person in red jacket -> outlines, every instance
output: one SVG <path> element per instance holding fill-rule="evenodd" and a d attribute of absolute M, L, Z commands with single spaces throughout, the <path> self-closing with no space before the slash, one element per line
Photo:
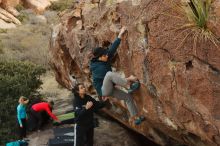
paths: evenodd
<path fill-rule="evenodd" d="M 35 118 L 36 120 L 37 118 L 37 130 L 40 130 L 40 128 L 42 124 L 43 121 L 42 114 L 41 115 L 42 111 L 43 111 L 47 112 L 50 117 L 54 120 L 59 123 L 61 123 L 59 119 L 53 114 L 51 110 L 53 109 L 54 102 L 52 101 L 48 101 L 50 102 L 43 102 L 37 103 L 33 105 L 32 106 L 30 111 L 31 113 Z"/>

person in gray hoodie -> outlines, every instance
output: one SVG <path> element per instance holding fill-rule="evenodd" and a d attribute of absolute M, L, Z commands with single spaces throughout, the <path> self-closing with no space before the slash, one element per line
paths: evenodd
<path fill-rule="evenodd" d="M 110 96 L 116 98 L 120 100 L 124 100 L 128 108 L 130 115 L 131 115 L 130 120 L 132 122 L 134 118 L 134 123 L 137 125 L 142 124 L 140 123 L 144 120 L 144 116 L 138 116 L 138 113 L 132 97 L 130 93 L 131 93 L 136 90 L 140 87 L 140 83 L 136 77 L 132 75 L 126 78 L 122 78 L 118 73 L 112 72 L 111 63 L 119 45 L 120 45 L 122 35 L 126 32 L 127 28 L 126 27 L 122 27 L 120 31 L 118 36 L 110 47 L 107 49 L 100 47 L 94 48 L 93 51 L 93 57 L 90 62 L 90 70 L 92 74 L 93 81 L 93 85 L 95 88 L 100 98 L 101 96 L 103 100 L 107 100 Z M 128 93 L 115 87 L 115 85 L 120 85 L 118 86 L 126 87 L 130 84 L 130 90 L 129 88 Z"/>

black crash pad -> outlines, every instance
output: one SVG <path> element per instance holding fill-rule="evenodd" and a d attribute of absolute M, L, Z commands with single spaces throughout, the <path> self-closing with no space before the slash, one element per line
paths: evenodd
<path fill-rule="evenodd" d="M 73 146 L 74 144 L 74 137 L 68 136 L 59 136 L 61 137 L 57 137 L 54 139 L 49 139 L 48 146 Z"/>
<path fill-rule="evenodd" d="M 53 129 L 55 137 L 58 136 L 74 136 L 74 127 L 68 127 L 66 128 L 57 128 Z"/>

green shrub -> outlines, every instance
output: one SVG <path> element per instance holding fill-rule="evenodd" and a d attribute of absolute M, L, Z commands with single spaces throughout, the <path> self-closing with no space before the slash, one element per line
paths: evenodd
<path fill-rule="evenodd" d="M 73 1 L 69 0 L 64 0 L 62 1 L 52 2 L 51 6 L 49 7 L 51 10 L 58 11 L 62 11 L 66 9 L 71 8 L 69 7 L 73 5 Z"/>
<path fill-rule="evenodd" d="M 0 54 L 3 54 L 4 53 L 3 49 L 3 45 L 0 39 Z"/>
<path fill-rule="evenodd" d="M 27 97 L 34 96 L 35 96 L 40 93 L 38 93 L 37 89 L 39 89 L 42 83 L 40 79 L 40 77 L 46 70 L 40 66 L 31 63 L 25 62 L 20 62 L 12 61 L 10 62 L 0 61 L 0 101 L 1 99 L 0 106 L 0 136 L 1 142 L 0 140 L 0 145 L 4 145 L 7 142 L 13 140 L 17 140 L 16 132 L 17 126 L 16 111 L 16 107 L 18 104 L 18 98 L 22 95 Z"/>
<path fill-rule="evenodd" d="M 0 33 L 7 33 L 7 29 L 0 29 Z"/>
<path fill-rule="evenodd" d="M 24 22 L 24 21 L 29 19 L 29 17 L 27 13 L 23 12 L 21 12 L 17 17 L 17 18 L 20 22 Z"/>
<path fill-rule="evenodd" d="M 177 48 L 175 49 L 178 49 L 183 46 L 183 45 L 189 37 L 192 38 L 193 42 L 193 49 L 196 55 L 197 53 L 197 44 L 201 42 L 211 42 L 217 47 L 219 47 L 220 43 L 217 36 L 211 31 L 211 27 L 210 29 L 207 24 L 211 19 L 211 18 L 215 15 L 211 13 L 211 7 L 213 0 L 186 0 L 188 1 L 180 2 L 182 3 L 172 1 L 173 9 L 175 13 L 176 11 L 178 15 L 162 13 L 160 14 L 166 15 L 172 17 L 176 19 L 183 20 L 181 23 L 176 25 L 172 31 L 178 31 L 180 35 L 184 34 L 184 36 L 181 42 L 177 44 Z M 178 37 L 179 35 L 175 36 Z"/>
<path fill-rule="evenodd" d="M 200 28 L 206 29 L 207 28 L 207 24 L 206 26 L 209 16 L 209 12 L 211 5 L 211 0 L 190 0 L 189 4 L 188 2 L 188 7 L 185 8 L 186 12 L 187 15 L 190 21 L 191 21 Z"/>
<path fill-rule="evenodd" d="M 21 4 L 19 4 L 15 7 L 17 11 L 21 11 L 25 9 L 23 5 Z"/>
<path fill-rule="evenodd" d="M 196 45 L 198 42 L 198 40 L 201 40 L 210 41 L 215 45 L 218 47 L 219 43 L 219 41 L 215 35 L 213 33 L 207 26 L 207 22 L 209 21 L 210 17 L 210 12 L 212 1 L 213 0 L 189 0 L 188 5 L 184 6 L 183 9 L 185 10 L 185 14 L 189 21 L 189 23 L 184 26 L 186 29 L 191 29 L 191 32 L 186 35 L 185 40 L 188 36 L 193 35 L 193 39 L 195 52 L 197 52 L 196 49 Z"/>
<path fill-rule="evenodd" d="M 1 47 L 0 45 L 0 54 L 3 54 L 4 52 L 2 48 Z"/>

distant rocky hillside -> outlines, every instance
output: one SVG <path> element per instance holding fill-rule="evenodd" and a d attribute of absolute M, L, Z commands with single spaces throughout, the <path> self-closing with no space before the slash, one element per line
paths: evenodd
<path fill-rule="evenodd" d="M 51 5 L 51 1 L 57 1 L 55 0 L 0 0 L 0 28 L 7 28 L 14 27 L 21 24 L 20 20 L 17 17 L 19 16 L 19 12 L 16 9 L 16 8 L 18 5 L 22 5 L 23 7 L 33 9 L 33 11 L 34 11 L 39 14 L 45 11 L 45 9 Z"/>
<path fill-rule="evenodd" d="M 51 39 L 51 64 L 56 74 L 56 78 L 58 82 L 67 88 L 71 88 L 74 77 L 78 80 L 83 81 L 91 92 L 94 93 L 91 82 L 91 75 L 88 67 L 92 49 L 93 48 L 108 41 L 113 41 L 122 25 L 128 26 L 128 34 L 123 38 L 116 57 L 114 66 L 117 71 L 127 76 L 131 74 L 138 76 L 142 84 L 141 89 L 133 95 L 139 110 L 146 116 L 147 120 L 140 126 L 134 127 L 127 122 L 127 111 L 122 102 L 112 101 L 112 110 L 107 110 L 111 115 L 123 123 L 161 145 L 171 146 L 181 144 L 192 146 L 215 146 L 220 145 L 220 49 L 219 45 L 220 33 L 220 4 L 219 0 L 180 0 L 97 0 L 83 0 L 75 5 L 73 9 L 62 13 L 61 23 L 55 27 Z"/>

